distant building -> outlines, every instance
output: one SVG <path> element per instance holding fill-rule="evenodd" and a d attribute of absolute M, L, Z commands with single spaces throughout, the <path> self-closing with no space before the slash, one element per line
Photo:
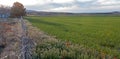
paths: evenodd
<path fill-rule="evenodd" d="M 10 14 L 10 8 L 8 7 L 6 7 L 2 5 L 0 5 L 0 18 L 9 18 Z"/>

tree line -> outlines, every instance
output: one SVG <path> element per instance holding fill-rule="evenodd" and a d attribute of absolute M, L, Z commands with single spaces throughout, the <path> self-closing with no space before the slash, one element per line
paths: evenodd
<path fill-rule="evenodd" d="M 11 18 L 18 18 L 22 17 L 26 15 L 26 9 L 25 9 L 23 4 L 18 2 L 14 2 L 12 7 L 1 5 L 0 6 L 0 15 L 7 15 Z"/>

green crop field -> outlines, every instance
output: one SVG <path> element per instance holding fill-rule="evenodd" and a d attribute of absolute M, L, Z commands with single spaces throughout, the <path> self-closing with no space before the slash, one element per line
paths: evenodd
<path fill-rule="evenodd" d="M 33 25 L 34 26 L 38 27 L 38 28 L 46 33 L 47 33 L 52 36 L 56 36 L 57 39 L 65 41 L 71 41 L 71 42 L 83 45 L 92 49 L 97 49 L 95 50 L 103 51 L 108 54 L 117 55 L 119 55 L 120 57 L 119 53 L 120 55 L 120 17 L 118 16 L 42 16 L 40 17 L 36 16 L 32 16 L 30 17 L 26 17 L 26 19 L 28 19 Z"/>

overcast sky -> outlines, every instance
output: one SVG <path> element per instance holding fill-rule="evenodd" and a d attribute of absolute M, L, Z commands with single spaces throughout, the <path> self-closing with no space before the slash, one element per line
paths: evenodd
<path fill-rule="evenodd" d="M 105 12 L 116 11 L 120 11 L 120 0 L 0 0 L 0 4 L 12 6 L 13 2 L 17 2 L 16 1 L 23 3 L 21 4 L 24 4 L 25 7 L 30 10 L 44 11 L 59 12 L 73 12 L 77 13 L 92 12 Z"/>

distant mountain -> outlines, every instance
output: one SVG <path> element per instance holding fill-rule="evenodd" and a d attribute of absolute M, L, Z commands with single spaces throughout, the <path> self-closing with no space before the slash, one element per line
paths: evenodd
<path fill-rule="evenodd" d="M 60 12 L 50 12 L 38 11 L 31 10 L 27 10 L 27 15 L 31 15 L 40 16 L 46 16 L 59 15 L 75 15 L 77 13 L 72 13 Z"/>
<path fill-rule="evenodd" d="M 28 16 L 62 16 L 60 15 L 67 16 L 76 16 L 76 15 L 80 16 L 78 15 L 83 16 L 93 16 L 100 15 L 98 16 L 110 15 L 108 16 L 120 15 L 120 12 L 117 11 L 111 12 L 97 13 L 75 13 L 61 12 L 52 12 L 38 11 L 32 10 L 28 10 L 26 11 Z"/>

